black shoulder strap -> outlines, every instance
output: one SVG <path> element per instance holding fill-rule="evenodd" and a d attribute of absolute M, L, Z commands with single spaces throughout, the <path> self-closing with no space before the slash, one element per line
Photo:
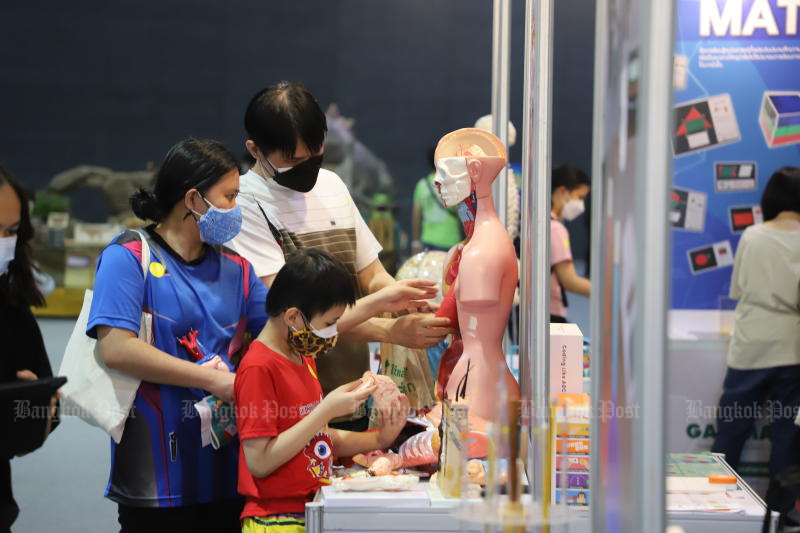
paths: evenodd
<path fill-rule="evenodd" d="M 257 200 L 255 201 L 259 208 L 262 214 L 265 219 L 272 234 L 279 246 L 283 246 L 283 239 L 278 229 L 274 225 L 271 221 L 263 208 Z"/>

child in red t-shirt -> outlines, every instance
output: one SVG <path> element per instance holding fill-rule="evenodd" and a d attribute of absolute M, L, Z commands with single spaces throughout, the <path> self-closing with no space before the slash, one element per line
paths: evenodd
<path fill-rule="evenodd" d="M 343 266 L 322 252 L 315 250 L 301 250 L 291 255 L 274 280 L 267 298 L 268 323 L 251 345 L 236 374 L 234 390 L 238 430 L 241 443 L 238 489 L 246 498 L 242 519 L 243 533 L 292 533 L 305 531 L 304 506 L 322 485 L 330 483 L 333 454 L 347 456 L 388 447 L 406 424 L 406 408 L 385 418 L 378 431 L 359 433 L 327 428 L 331 419 L 353 413 L 370 395 L 376 387 L 359 387 L 361 380 L 341 386 L 324 397 L 317 376 L 314 358 L 336 345 L 337 321 L 355 300 L 356 293 L 352 278 Z"/>

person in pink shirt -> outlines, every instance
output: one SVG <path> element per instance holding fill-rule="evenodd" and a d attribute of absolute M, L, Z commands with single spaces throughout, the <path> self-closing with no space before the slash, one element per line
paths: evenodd
<path fill-rule="evenodd" d="M 572 259 L 569 233 L 562 220 L 572 221 L 585 211 L 584 200 L 590 190 L 589 182 L 584 172 L 578 168 L 570 165 L 562 165 L 553 169 L 551 188 L 552 195 L 551 228 L 551 270 L 550 321 L 557 323 L 567 322 L 567 310 L 568 304 L 567 291 L 583 295 L 589 297 L 591 290 L 591 281 L 577 274 Z"/>

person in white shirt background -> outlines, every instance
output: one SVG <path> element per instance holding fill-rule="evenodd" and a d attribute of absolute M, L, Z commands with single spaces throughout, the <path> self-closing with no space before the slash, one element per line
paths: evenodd
<path fill-rule="evenodd" d="M 241 176 L 239 201 L 243 215 L 242 231 L 230 244 L 252 264 L 257 274 L 268 287 L 290 253 L 297 249 L 312 248 L 323 250 L 344 264 L 356 280 L 362 305 L 378 291 L 395 291 L 398 305 L 412 297 L 425 300 L 436 294 L 434 284 L 420 280 L 397 282 L 385 270 L 378 258 L 381 247 L 366 225 L 342 180 L 335 173 L 322 168 L 323 144 L 327 127 L 325 114 L 314 96 L 300 83 L 284 81 L 260 91 L 252 98 L 245 113 L 246 147 L 255 160 L 251 169 Z M 325 393 L 341 385 L 358 379 L 369 366 L 368 341 L 388 342 L 416 348 L 426 348 L 437 344 L 450 332 L 448 319 L 417 312 L 394 319 L 371 318 L 350 331 L 348 339 L 361 342 L 340 344 L 317 362 L 320 381 Z M 366 419 L 338 424 L 339 429 L 366 430 Z"/>
<path fill-rule="evenodd" d="M 765 222 L 747 228 L 741 237 L 736 253 L 729 296 L 737 301 L 734 330 L 727 357 L 727 369 L 717 417 L 717 435 L 711 451 L 725 454 L 727 462 L 734 468 L 739 467 L 743 445 L 759 416 L 755 413 L 747 416 L 737 416 L 737 406 L 747 415 L 746 409 L 761 405 L 769 418 L 771 441 L 770 464 L 771 481 L 766 500 L 770 508 L 781 512 L 783 521 L 786 525 L 800 525 L 787 514 L 793 507 L 795 498 L 790 491 L 776 483 L 774 476 L 784 473 L 792 466 L 800 464 L 800 430 L 794 421 L 800 403 L 800 167 L 784 167 L 773 173 L 760 200 Z"/>

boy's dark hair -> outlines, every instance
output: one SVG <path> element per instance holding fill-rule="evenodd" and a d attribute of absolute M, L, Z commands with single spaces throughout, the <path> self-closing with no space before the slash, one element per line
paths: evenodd
<path fill-rule="evenodd" d="M 560 187 L 563 186 L 570 192 L 582 185 L 586 185 L 591 186 L 591 181 L 584 171 L 573 165 L 563 164 L 553 168 L 552 172 L 551 187 L 551 191 L 554 191 Z"/>
<path fill-rule="evenodd" d="M 183 199 L 188 190 L 197 189 L 202 195 L 226 174 L 235 169 L 238 170 L 238 163 L 235 157 L 220 143 L 214 140 L 189 138 L 174 145 L 166 155 L 155 177 L 152 191 L 141 189 L 130 197 L 130 204 L 135 215 L 141 219 L 160 222 L 166 218 L 174 206 Z"/>
<path fill-rule="evenodd" d="M 267 295 L 266 308 L 269 317 L 275 317 L 292 307 L 298 308 L 309 321 L 315 316 L 326 312 L 336 305 L 353 305 L 356 299 L 356 289 L 353 277 L 341 263 L 322 251 L 313 249 L 303 249 L 294 252 L 286 258 L 286 262 L 275 277 Z"/>
<path fill-rule="evenodd" d="M 275 85 L 259 91 L 248 104 L 245 115 L 244 124 L 249 137 L 264 155 L 279 150 L 286 159 L 293 159 L 298 141 L 302 141 L 313 155 L 321 150 L 327 130 L 327 122 L 325 114 L 314 96 L 302 85 L 296 82 L 282 81 Z"/>
<path fill-rule="evenodd" d="M 34 278 L 31 245 L 34 235 L 34 229 L 30 217 L 29 202 L 27 194 L 14 176 L 0 165 L 0 186 L 10 186 L 16 195 L 21 205 L 20 220 L 14 258 L 8 266 L 7 275 L 0 276 L 0 297 L 16 306 L 41 306 L 45 304 L 44 298 L 37 286 Z"/>
<path fill-rule="evenodd" d="M 800 168 L 787 166 L 779 169 L 772 176 L 767 184 L 761 199 L 761 206 L 765 221 L 773 219 L 782 211 L 791 211 L 796 213 L 800 213 Z"/>

